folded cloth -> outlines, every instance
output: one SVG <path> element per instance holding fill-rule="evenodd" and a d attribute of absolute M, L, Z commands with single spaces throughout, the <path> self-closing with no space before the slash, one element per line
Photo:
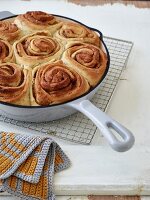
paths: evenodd
<path fill-rule="evenodd" d="M 54 200 L 55 196 L 53 193 L 53 180 L 54 172 L 58 172 L 70 166 L 70 161 L 69 159 L 62 150 L 59 145 L 50 138 L 46 137 L 40 137 L 28 135 L 20 135 L 18 134 L 1 132 L 0 135 L 0 191 L 6 191 L 10 193 L 23 199 L 38 200 Z"/>

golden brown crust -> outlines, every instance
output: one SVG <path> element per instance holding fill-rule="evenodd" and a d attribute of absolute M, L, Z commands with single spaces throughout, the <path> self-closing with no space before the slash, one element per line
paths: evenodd
<path fill-rule="evenodd" d="M 87 79 L 91 86 L 94 86 L 99 82 L 103 75 L 106 69 L 107 62 L 107 58 L 105 53 L 99 48 L 93 45 L 89 44 L 81 43 L 79 43 L 75 42 L 77 43 L 72 43 L 68 44 L 67 49 L 64 53 L 62 57 L 62 59 L 68 66 L 68 67 L 72 68 Z"/>
<path fill-rule="evenodd" d="M 92 87 L 96 86 L 101 79 L 106 69 L 107 61 L 107 57 L 102 48 L 101 41 L 98 35 L 93 31 L 80 24 L 61 19 L 46 13 L 38 11 L 32 11 L 16 17 L 13 21 L 0 21 L 0 101 L 8 102 L 19 105 L 46 105 L 66 102 L 80 96 L 88 91 Z M 14 46 L 10 46 L 12 42 Z"/>
<path fill-rule="evenodd" d="M 21 36 L 21 32 L 20 30 L 17 26 L 17 25 L 9 21 L 0 21 L 0 38 L 6 40 L 11 43 L 15 42 L 13 41 L 17 39 Z"/>
<path fill-rule="evenodd" d="M 11 44 L 7 41 L 2 39 L 0 39 L 0 63 L 9 62 L 14 62 L 15 60 L 14 54 L 13 51 Z"/>
<path fill-rule="evenodd" d="M 60 21 L 54 16 L 44 12 L 38 11 L 31 11 L 24 14 L 20 15 L 17 16 L 14 22 L 17 26 L 27 34 L 29 34 L 33 32 L 44 30 L 47 30 L 51 32 L 52 33 L 56 32 L 56 30 L 60 28 L 62 24 L 62 22 Z"/>
<path fill-rule="evenodd" d="M 93 31 L 92 31 L 89 29 L 79 24 L 75 23 L 67 23 L 65 22 L 61 28 L 55 33 L 55 37 L 59 38 L 60 39 L 63 41 L 64 41 L 64 43 L 72 41 L 77 41 L 93 44 L 97 46 L 100 46 L 100 40 L 97 34 Z"/>
<path fill-rule="evenodd" d="M 30 98 L 29 91 L 29 86 L 31 82 L 31 72 L 26 69 L 22 69 L 19 65 L 12 63 L 2 63 L 4 64 L 0 64 L 0 101 L 4 102 L 11 103 L 19 105 L 30 105 L 30 101 L 29 96 Z"/>
<path fill-rule="evenodd" d="M 62 44 L 61 43 L 61 42 L 56 39 L 51 37 L 48 32 L 36 32 L 38 33 L 31 34 L 26 36 L 15 42 L 13 46 L 16 59 L 16 61 L 17 63 L 26 67 L 30 67 L 32 68 L 41 63 L 47 62 L 50 60 L 55 59 L 59 59 L 62 54 L 64 49 Z"/>
<path fill-rule="evenodd" d="M 81 76 L 78 73 L 64 65 L 62 61 L 58 61 L 54 62 L 50 62 L 37 67 L 33 70 L 32 75 L 34 81 L 33 82 L 31 94 L 31 105 L 45 105 L 61 103 L 71 100 L 83 94 L 88 91 L 90 87 L 87 81 Z"/>

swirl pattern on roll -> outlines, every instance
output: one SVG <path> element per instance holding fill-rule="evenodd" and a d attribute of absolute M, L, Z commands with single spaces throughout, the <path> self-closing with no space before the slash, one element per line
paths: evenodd
<path fill-rule="evenodd" d="M 107 64 L 107 57 L 103 50 L 103 45 L 98 34 L 85 26 L 75 22 L 40 11 L 32 11 L 19 15 L 10 19 L 0 21 L 0 101 L 21 105 L 40 105 L 44 106 L 66 102 L 84 94 L 99 83 L 105 73 Z"/>
<path fill-rule="evenodd" d="M 30 75 L 29 71 L 21 68 L 20 66 L 13 63 L 2 63 L 4 64 L 0 64 L 0 101 L 16 104 L 23 105 L 30 105 L 29 92 L 29 84 L 31 76 Z"/>
<path fill-rule="evenodd" d="M 59 20 L 54 16 L 44 12 L 40 11 L 30 11 L 24 14 L 20 15 L 17 16 L 14 22 L 19 28 L 27 33 L 29 33 L 44 30 L 48 30 L 52 33 L 53 33 L 62 26 L 62 22 Z"/>
<path fill-rule="evenodd" d="M 14 40 L 18 38 L 21 34 L 21 33 L 16 24 L 12 23 L 8 21 L 0 21 L 0 38 L 1 38 L 10 42 L 13 43 Z"/>
<path fill-rule="evenodd" d="M 80 43 L 70 43 L 69 45 L 68 43 L 67 49 L 64 53 L 62 59 L 68 66 L 68 67 L 72 68 L 82 75 L 87 79 L 91 86 L 95 86 L 99 81 L 102 77 L 106 69 L 107 62 L 107 58 L 105 52 L 104 54 L 103 50 L 95 46 L 90 44 Z"/>
<path fill-rule="evenodd" d="M 1 39 L 0 40 L 0 63 L 9 62 L 13 62 L 15 60 L 13 50 L 11 45 L 8 41 Z"/>
<path fill-rule="evenodd" d="M 34 82 L 32 87 L 31 104 L 32 105 L 47 105 L 61 103 L 68 101 L 77 97 L 83 94 L 88 91 L 90 87 L 87 81 L 81 76 L 76 72 L 74 70 L 70 69 L 65 65 L 64 65 L 62 61 L 57 61 L 55 62 L 50 62 L 46 64 L 39 66 L 33 70 L 33 78 Z"/>
<path fill-rule="evenodd" d="M 64 42 L 73 41 L 78 41 L 82 42 L 89 43 L 93 44 L 97 46 L 100 46 L 100 40 L 97 34 L 93 31 L 92 31 L 84 26 L 81 25 L 76 23 L 64 23 L 63 25 L 55 34 L 56 37 L 64 41 Z"/>
<path fill-rule="evenodd" d="M 49 33 L 45 32 L 36 32 L 38 33 L 31 34 L 24 37 L 20 40 L 14 43 L 14 51 L 17 63 L 23 65 L 27 67 L 32 67 L 32 68 L 41 63 L 47 62 L 52 59 L 59 59 L 63 52 L 63 45 L 58 41 L 50 36 Z"/>

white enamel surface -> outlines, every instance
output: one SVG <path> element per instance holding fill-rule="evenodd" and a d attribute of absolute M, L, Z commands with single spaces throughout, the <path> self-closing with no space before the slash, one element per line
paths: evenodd
<path fill-rule="evenodd" d="M 68 146 L 68 142 L 63 142 L 56 139 L 63 147 L 62 147 L 68 154 L 73 164 L 71 168 L 56 175 L 55 180 L 56 190 L 57 194 L 64 194 L 68 195 L 73 194 L 79 194 L 81 195 L 86 193 L 99 194 L 141 194 L 150 195 L 150 135 L 150 127 L 149 123 L 150 115 L 150 108 L 149 104 L 150 100 L 150 77 L 149 79 L 150 69 L 149 67 L 150 61 L 149 51 L 150 47 L 150 41 L 149 37 L 150 33 L 150 10 L 146 9 L 137 9 L 133 6 L 125 6 L 117 4 L 112 6 L 108 5 L 102 7 L 98 6 L 95 7 L 91 6 L 84 7 L 66 3 L 61 1 L 53 1 L 45 0 L 39 1 L 35 0 L 29 1 L 9 0 L 1 0 L 0 5 L 0 11 L 9 10 L 17 14 L 29 10 L 42 10 L 74 18 L 81 21 L 86 24 L 100 29 L 105 35 L 132 41 L 134 42 L 134 47 L 131 54 L 127 67 L 122 76 L 115 93 L 110 103 L 107 113 L 122 124 L 129 128 L 134 133 L 136 140 L 134 148 L 127 152 L 122 154 L 112 151 L 102 136 L 101 138 L 98 130 L 91 146 L 78 146 L 74 145 Z M 0 124 L 2 129 L 27 133 L 22 129 L 11 126 L 4 126 Z M 0 199 L 4 199 L 3 195 Z M 17 2 L 16 6 L 13 5 Z M 7 199 L 10 199 L 9 195 Z"/>
<path fill-rule="evenodd" d="M 71 103 L 75 102 L 81 102 L 87 99 L 89 99 L 89 101 L 100 87 L 100 83 L 96 88 L 86 95 L 76 100 L 70 102 L 70 103 L 66 103 L 61 105 L 49 107 L 41 108 L 35 107 L 37 108 L 27 108 L 11 106 L 3 104 L 0 104 L 0 115 L 2 115 L 2 114 L 10 118 L 21 121 L 32 122 L 44 122 L 51 121 L 63 118 L 77 112 L 77 110 L 71 106 L 70 107 Z"/>
<path fill-rule="evenodd" d="M 106 139 L 109 144 L 115 151 L 122 152 L 129 150 L 133 145 L 135 140 L 133 135 L 129 130 L 119 123 L 114 120 L 95 106 L 88 100 L 84 100 L 80 102 L 74 102 L 70 103 L 71 106 L 84 114 L 93 121 L 93 123 L 97 126 L 101 133 Z M 123 139 L 121 140 L 119 140 L 116 136 L 111 130 L 112 128 L 118 136 L 119 136 Z"/>
<path fill-rule="evenodd" d="M 70 106 L 71 104 L 72 103 L 68 103 L 60 105 L 49 107 L 41 108 L 35 107 L 37 108 L 25 108 L 17 107 L 1 104 L 0 105 L 0 114 L 3 114 L 8 117 L 13 119 L 21 121 L 34 122 L 43 122 L 55 120 L 63 118 L 72 114 L 76 112 L 76 111 L 77 110 Z M 82 97 L 77 100 L 71 102 L 80 102 L 87 99 L 91 99 L 96 92 L 100 87 L 100 85 L 88 94 Z"/>
<path fill-rule="evenodd" d="M 43 122 L 49 121 L 56 120 L 72 114 L 76 112 L 77 111 L 71 108 L 67 108 L 69 107 L 64 105 L 60 106 L 47 108 L 36 108 L 32 109 L 28 108 L 24 108 L 12 107 L 4 105 L 1 105 L 0 108 L 0 114 L 3 114 L 8 117 L 14 119 L 21 121 L 34 122 L 40 122 L 45 121 Z"/>

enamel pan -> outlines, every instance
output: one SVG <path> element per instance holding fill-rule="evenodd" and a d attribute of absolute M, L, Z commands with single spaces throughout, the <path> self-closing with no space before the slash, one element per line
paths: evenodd
<path fill-rule="evenodd" d="M 102 33 L 94 28 L 88 27 L 92 30 L 98 32 L 101 39 L 103 45 L 103 49 L 106 53 L 108 58 L 107 67 L 106 71 L 101 81 L 93 88 L 87 93 L 73 100 L 68 102 L 55 105 L 43 106 L 34 106 L 36 107 L 12 105 L 8 103 L 0 102 L 0 114 L 3 114 L 10 118 L 17 120 L 25 121 L 30 122 L 40 122 L 56 120 L 62 118 L 63 118 L 76 112 L 77 110 L 85 115 L 92 120 L 94 124 L 98 127 L 100 131 L 106 139 L 111 147 L 115 150 L 121 152 L 127 151 L 133 146 L 134 142 L 134 137 L 130 131 L 118 122 L 114 120 L 91 103 L 90 100 L 93 96 L 98 90 L 102 86 L 100 84 L 105 77 L 107 73 L 109 68 L 110 60 L 109 53 L 103 39 Z M 12 13 L 8 12 L 0 12 L 1 19 L 7 19 L 13 17 L 15 17 Z M 55 15 L 58 17 L 77 22 L 85 26 L 85 25 L 75 20 L 63 16 Z"/>

